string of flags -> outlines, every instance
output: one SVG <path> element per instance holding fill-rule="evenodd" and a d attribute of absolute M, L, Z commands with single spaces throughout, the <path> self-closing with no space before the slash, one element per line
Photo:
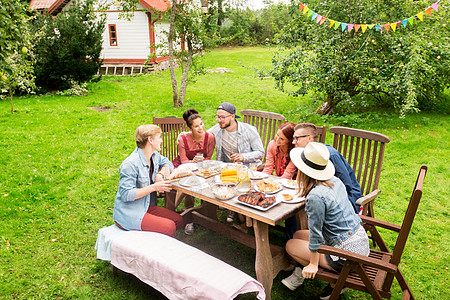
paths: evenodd
<path fill-rule="evenodd" d="M 360 29 L 364 34 L 368 28 L 370 30 L 376 29 L 374 30 L 381 33 L 385 30 L 387 34 L 391 28 L 394 32 L 403 25 L 405 29 L 408 24 L 413 25 L 416 17 L 422 22 L 424 18 L 424 12 L 430 16 L 432 15 L 432 10 L 438 11 L 438 5 L 441 0 L 439 0 L 424 10 L 410 17 L 403 20 L 391 23 L 376 25 L 378 24 L 352 24 L 343 22 L 339 22 L 325 17 L 315 12 L 310 9 L 304 4 L 300 3 L 299 10 L 301 13 L 307 17 L 311 17 L 311 21 L 314 21 L 318 24 L 322 25 L 325 21 L 329 21 L 329 28 L 334 27 L 335 30 L 340 28 L 342 33 L 347 29 L 349 33 L 353 30 L 357 33 Z"/>

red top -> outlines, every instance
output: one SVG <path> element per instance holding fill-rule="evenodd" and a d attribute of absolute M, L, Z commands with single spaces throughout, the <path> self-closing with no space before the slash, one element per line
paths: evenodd
<path fill-rule="evenodd" d="M 173 160 L 173 164 L 176 169 L 180 164 L 192 162 L 193 159 L 197 153 L 203 153 L 204 159 L 207 160 L 211 159 L 215 148 L 215 139 L 213 134 L 206 132 L 202 139 L 198 142 L 194 140 L 190 132 L 187 132 L 179 134 L 177 142 L 178 148 L 178 156 Z"/>
<path fill-rule="evenodd" d="M 291 160 L 287 164 L 287 160 L 289 153 L 284 153 L 281 148 L 277 147 L 275 140 L 272 140 L 269 144 L 267 148 L 267 153 L 265 161 L 265 166 L 263 172 L 267 174 L 272 174 L 275 169 L 275 175 L 283 178 L 292 179 L 297 171 L 295 166 Z"/>

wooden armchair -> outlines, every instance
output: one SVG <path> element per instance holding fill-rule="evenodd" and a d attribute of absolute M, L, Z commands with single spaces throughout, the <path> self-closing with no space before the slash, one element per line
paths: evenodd
<path fill-rule="evenodd" d="M 390 142 L 390 139 L 385 135 L 374 132 L 344 127 L 336 126 L 330 128 L 330 132 L 334 134 L 333 147 L 339 151 L 348 162 L 355 172 L 356 177 L 361 187 L 362 196 L 356 203 L 363 208 L 362 214 L 374 217 L 374 211 L 373 206 L 375 198 L 382 192 L 378 188 L 385 148 L 385 144 Z"/>
<path fill-rule="evenodd" d="M 178 153 L 177 144 L 177 140 L 178 136 L 181 132 L 189 130 L 183 118 L 171 117 L 157 118 L 153 115 L 153 124 L 160 126 L 162 132 L 161 135 L 163 142 L 161 148 L 161 154 L 167 157 L 171 162 L 177 157 Z"/>
<path fill-rule="evenodd" d="M 285 117 L 282 115 L 277 113 L 261 111 L 253 110 L 243 110 L 239 113 L 243 116 L 243 122 L 247 123 L 256 127 L 261 138 L 265 152 L 267 149 L 267 147 L 270 141 L 274 139 L 276 135 L 279 126 L 285 122 Z"/>
<path fill-rule="evenodd" d="M 427 169 L 427 165 L 422 165 L 420 169 L 412 195 L 403 221 L 401 226 L 396 225 L 367 216 L 361 215 L 362 223 L 366 230 L 370 231 L 377 244 L 380 246 L 380 250 L 371 250 L 369 257 L 367 257 L 333 247 L 321 245 L 318 250 L 319 253 L 339 256 L 347 259 L 340 274 L 335 273 L 321 268 L 314 278 L 321 280 L 336 284 L 330 298 L 331 300 L 338 299 L 340 292 L 344 286 L 371 294 L 373 299 L 391 298 L 391 287 L 395 276 L 403 292 L 402 299 L 414 299 L 412 292 L 399 268 L 402 254 L 415 217 L 422 194 L 422 188 Z M 392 254 L 388 249 L 376 227 L 380 227 L 386 229 L 399 233 Z"/>
<path fill-rule="evenodd" d="M 327 126 L 325 125 L 324 125 L 320 127 L 318 126 L 316 126 L 316 132 L 318 136 L 318 137 L 317 141 L 321 143 L 325 143 L 326 134 L 327 130 Z"/>

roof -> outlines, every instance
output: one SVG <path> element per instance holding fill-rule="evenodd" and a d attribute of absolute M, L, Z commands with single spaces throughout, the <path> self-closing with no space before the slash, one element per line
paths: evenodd
<path fill-rule="evenodd" d="M 159 11 L 165 11 L 169 8 L 171 4 L 169 0 L 140 0 L 140 4 L 145 7 L 149 8 L 153 8 Z"/>
<path fill-rule="evenodd" d="M 34 9 L 39 10 L 49 9 L 51 6 L 56 0 L 31 0 L 30 6 L 30 9 Z"/>
<path fill-rule="evenodd" d="M 61 11 L 64 6 L 70 1 L 68 0 L 31 0 L 30 5 L 30 9 L 41 10 L 48 9 L 50 14 L 56 14 Z M 159 11 L 166 11 L 171 5 L 169 0 L 140 0 L 139 2 L 143 7 L 155 9 Z"/>

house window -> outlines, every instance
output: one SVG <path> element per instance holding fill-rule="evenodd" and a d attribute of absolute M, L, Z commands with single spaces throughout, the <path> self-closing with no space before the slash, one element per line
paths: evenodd
<path fill-rule="evenodd" d="M 110 24 L 108 25 L 109 29 L 109 32 L 110 46 L 118 46 L 117 38 L 117 34 L 116 25 L 114 24 Z"/>

